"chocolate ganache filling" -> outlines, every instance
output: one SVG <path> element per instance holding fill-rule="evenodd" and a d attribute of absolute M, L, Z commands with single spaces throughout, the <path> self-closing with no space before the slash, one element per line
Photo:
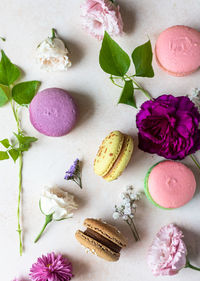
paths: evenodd
<path fill-rule="evenodd" d="M 86 235 L 100 243 L 107 247 L 111 250 L 116 253 L 119 253 L 121 249 L 121 247 L 116 244 L 103 236 L 95 231 L 91 229 L 87 228 L 87 230 L 83 233 Z"/>

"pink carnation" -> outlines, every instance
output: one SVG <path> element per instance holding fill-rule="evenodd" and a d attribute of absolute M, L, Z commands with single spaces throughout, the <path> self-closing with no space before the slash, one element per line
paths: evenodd
<path fill-rule="evenodd" d="M 121 16 L 119 9 L 119 5 L 115 5 L 111 0 L 86 0 L 81 6 L 81 15 L 83 23 L 83 28 L 90 34 L 100 40 L 102 40 L 104 35 L 104 32 L 107 31 L 111 36 L 120 35 L 122 34 L 123 30 L 123 24 Z"/>
<path fill-rule="evenodd" d="M 186 259 L 187 251 L 185 244 L 182 239 L 183 235 L 181 230 L 173 224 L 169 224 L 169 225 L 162 227 L 160 231 L 157 234 L 149 250 L 147 260 L 148 264 L 152 271 L 153 275 L 157 276 L 162 275 L 174 275 L 178 273 L 181 269 L 185 267 L 186 263 Z"/>

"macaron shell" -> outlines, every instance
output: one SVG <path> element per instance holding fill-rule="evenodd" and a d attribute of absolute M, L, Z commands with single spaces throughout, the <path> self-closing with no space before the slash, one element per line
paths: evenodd
<path fill-rule="evenodd" d="M 179 162 L 171 161 L 164 161 L 155 166 L 154 166 L 149 174 L 148 179 L 148 191 L 150 195 L 154 202 L 155 202 L 162 207 L 167 208 L 176 208 L 180 207 L 184 205 L 191 200 L 194 195 L 196 188 L 196 181 L 194 175 L 190 169 L 183 164 Z"/>
<path fill-rule="evenodd" d="M 65 91 L 61 89 L 57 88 L 50 88 L 42 91 L 37 94 L 33 99 L 31 103 L 29 108 L 30 116 L 30 120 L 35 129 L 41 133 L 48 136 L 56 137 L 65 135 L 71 131 L 74 126 L 76 122 L 77 116 L 77 108 L 71 96 Z"/>
<path fill-rule="evenodd" d="M 149 169 L 145 177 L 144 184 L 144 188 L 145 194 L 149 201 L 157 207 L 161 209 L 168 210 L 172 210 L 172 208 L 165 208 L 159 205 L 154 201 L 149 192 L 148 185 L 148 179 L 151 172 L 154 167 L 160 163 L 161 162 L 158 162 Z"/>
<path fill-rule="evenodd" d="M 176 76 L 184 76 L 189 74 L 195 71 L 199 68 L 200 64 L 200 32 L 192 28 L 181 25 L 173 26 L 163 31 L 160 35 L 157 40 L 155 49 L 156 57 L 158 64 L 166 71 L 170 74 Z"/>
<path fill-rule="evenodd" d="M 91 229 L 95 231 L 106 238 L 114 243 L 120 247 L 122 247 L 121 248 L 126 246 L 127 242 L 125 238 L 122 234 L 116 227 L 101 220 L 97 219 L 87 218 L 84 222 L 84 226 Z"/>
<path fill-rule="evenodd" d="M 98 242 L 92 238 L 84 234 L 82 231 L 78 230 L 75 235 L 76 238 L 78 242 L 82 245 L 93 254 L 98 256 L 99 257 L 104 259 L 104 260 L 113 262 L 118 260 L 120 256 L 120 254 L 114 252 L 105 246 Z"/>
<path fill-rule="evenodd" d="M 105 180 L 109 182 L 110 181 L 112 181 L 118 178 L 122 173 L 127 166 L 131 158 L 131 156 L 133 152 L 134 145 L 133 140 L 131 136 L 125 135 L 124 143 L 123 144 L 120 154 L 117 159 L 110 171 L 104 177 Z"/>
<path fill-rule="evenodd" d="M 99 149 L 95 159 L 94 162 L 94 170 L 97 175 L 102 176 L 106 175 L 109 171 L 120 153 L 123 143 L 124 139 L 124 135 L 121 132 L 117 131 L 113 131 L 104 139 Z"/>

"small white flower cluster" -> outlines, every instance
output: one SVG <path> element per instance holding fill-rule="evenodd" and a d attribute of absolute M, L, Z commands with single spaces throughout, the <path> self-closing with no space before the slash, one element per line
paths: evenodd
<path fill-rule="evenodd" d="M 113 213 L 113 217 L 115 220 L 121 218 L 126 221 L 133 219 L 135 214 L 137 205 L 136 206 L 135 201 L 137 201 L 141 198 L 141 194 L 135 192 L 133 187 L 132 186 L 128 186 L 126 189 L 126 191 L 121 194 L 121 197 L 122 201 L 120 206 L 115 205 L 115 212 Z"/>
<path fill-rule="evenodd" d="M 195 105 L 197 107 L 199 112 L 200 112 L 200 88 L 193 88 L 191 92 L 188 96 L 190 99 Z"/>

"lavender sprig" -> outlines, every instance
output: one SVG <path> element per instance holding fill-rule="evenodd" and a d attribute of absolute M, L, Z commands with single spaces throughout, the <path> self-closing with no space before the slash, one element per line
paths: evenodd
<path fill-rule="evenodd" d="M 80 162 L 78 158 L 74 161 L 73 165 L 71 165 L 70 169 L 67 171 L 66 172 L 64 179 L 66 180 L 70 180 L 74 181 L 82 190 L 82 181 L 81 177 Z"/>
<path fill-rule="evenodd" d="M 130 228 L 135 239 L 135 241 L 141 240 L 140 239 L 140 238 L 135 225 L 134 222 L 134 218 L 136 211 L 137 204 L 136 206 L 135 201 L 137 201 L 141 198 L 141 194 L 135 192 L 133 187 L 132 186 L 128 186 L 126 189 L 126 191 L 121 194 L 121 197 L 122 201 L 120 206 L 115 205 L 115 210 L 113 214 L 113 217 L 115 220 L 121 218 L 127 223 Z"/>

